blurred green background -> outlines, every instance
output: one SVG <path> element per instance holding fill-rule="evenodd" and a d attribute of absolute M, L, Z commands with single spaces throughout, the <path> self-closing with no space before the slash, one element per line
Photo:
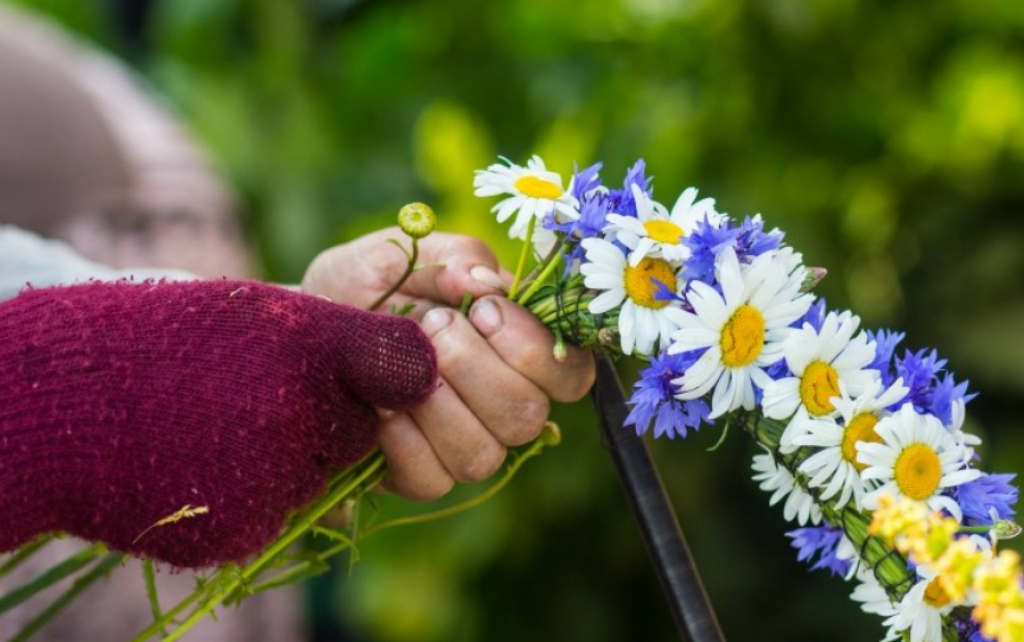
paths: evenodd
<path fill-rule="evenodd" d="M 436 206 L 443 229 L 483 236 L 511 264 L 515 250 L 471 188 L 472 171 L 503 155 L 520 162 L 536 151 L 566 177 L 574 164 L 604 160 L 606 179 L 617 181 L 637 157 L 647 158 L 660 200 L 672 202 L 681 189 L 694 184 L 734 216 L 759 212 L 814 264 L 830 270 L 819 291 L 835 306 L 852 307 L 869 327 L 903 328 L 910 347 L 935 346 L 982 395 L 971 405 L 971 428 L 982 435 L 987 469 L 1024 471 L 1024 433 L 1019 428 L 1024 382 L 1024 12 L 1019 0 L 940 0 L 928 3 L 837 0 L 419 0 L 168 0 L 148 2 L 21 0 L 130 61 L 175 107 L 217 157 L 241 196 L 269 278 L 295 282 L 317 250 L 391 223 L 400 204 L 419 199 Z M 342 570 L 313 586 L 311 601 L 319 639 L 336 639 L 340 622 L 354 639 L 380 642 L 499 640 L 673 640 L 673 626 L 594 425 L 593 412 L 583 403 L 555 410 L 565 442 L 528 466 L 508 491 L 479 510 L 442 522 L 387 533 L 366 543 L 350 578 Z M 881 626 L 847 599 L 849 585 L 798 565 L 783 533 L 791 528 L 748 478 L 752 444 L 738 432 L 712 453 L 719 431 L 706 429 L 687 441 L 652 444 L 726 635 L 733 640 L 859 640 L 880 638 Z"/>

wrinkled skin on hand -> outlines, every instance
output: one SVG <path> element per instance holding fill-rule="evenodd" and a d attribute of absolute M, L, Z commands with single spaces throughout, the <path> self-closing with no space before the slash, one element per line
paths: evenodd
<path fill-rule="evenodd" d="M 441 380 L 439 388 L 427 401 L 408 412 L 382 412 L 380 446 L 389 464 L 385 487 L 412 500 L 431 500 L 446 494 L 456 482 L 480 481 L 492 475 L 504 462 L 507 447 L 524 444 L 536 438 L 544 426 L 552 401 L 574 401 L 586 394 L 594 380 L 594 364 L 590 353 L 570 346 L 566 360 L 557 363 L 553 357 L 554 335 L 525 309 L 504 297 L 512 276 L 499 265 L 493 252 L 481 240 L 461 235 L 435 233 L 420 241 L 418 263 L 427 267 L 416 271 L 380 309 L 415 304 L 409 316 L 419 321 L 437 351 Z M 301 285 L 304 291 L 358 307 L 368 307 L 400 278 L 407 265 L 406 256 L 387 239 L 407 240 L 397 228 L 389 228 L 330 249 L 319 255 L 309 267 Z M 474 301 L 466 317 L 457 310 L 468 292 Z"/>

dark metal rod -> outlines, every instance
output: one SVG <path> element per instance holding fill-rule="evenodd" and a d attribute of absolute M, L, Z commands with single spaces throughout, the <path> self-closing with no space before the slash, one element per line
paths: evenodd
<path fill-rule="evenodd" d="M 610 452 L 630 505 L 682 639 L 691 642 L 718 642 L 724 639 L 671 504 L 645 442 L 634 431 L 624 426 L 628 412 L 625 395 L 611 359 L 605 355 L 597 355 L 597 378 L 591 396 L 597 410 L 603 439 Z"/>

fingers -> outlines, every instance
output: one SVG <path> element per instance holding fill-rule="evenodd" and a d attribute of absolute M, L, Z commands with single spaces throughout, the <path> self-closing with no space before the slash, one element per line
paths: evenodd
<path fill-rule="evenodd" d="M 380 429 L 379 446 L 389 464 L 387 476 L 383 484 L 386 489 L 416 501 L 430 501 L 446 494 L 454 487 L 455 480 L 440 461 L 423 432 L 408 413 L 392 413 L 382 421 Z"/>
<path fill-rule="evenodd" d="M 450 310 L 434 310 L 424 320 L 423 327 L 432 337 L 438 356 L 438 366 L 449 386 L 449 391 L 438 391 L 434 396 L 443 398 L 444 394 L 455 395 L 485 429 L 503 445 L 520 445 L 534 439 L 541 431 L 549 412 L 549 401 L 544 391 L 505 361 L 472 326 L 464 317 Z"/>
<path fill-rule="evenodd" d="M 557 401 L 575 401 L 587 393 L 595 379 L 595 367 L 591 354 L 580 348 L 567 346 L 567 358 L 560 363 L 553 358 L 555 339 L 551 332 L 527 310 L 503 297 L 488 296 L 475 302 L 468 317 L 496 355 L 513 369 L 522 374 L 553 399 Z"/>

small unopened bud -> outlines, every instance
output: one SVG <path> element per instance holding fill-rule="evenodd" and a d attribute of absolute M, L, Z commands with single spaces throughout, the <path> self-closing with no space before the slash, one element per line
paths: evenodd
<path fill-rule="evenodd" d="M 1010 520 L 999 520 L 993 525 L 992 532 L 996 539 L 1001 540 L 1005 540 L 1015 538 L 1020 534 L 1022 530 L 1021 526 Z"/>
<path fill-rule="evenodd" d="M 421 239 L 430 234 L 436 228 L 436 216 L 432 208 L 425 204 L 416 202 L 408 204 L 402 207 L 398 215 L 398 224 L 404 233 L 414 239 Z"/>
<path fill-rule="evenodd" d="M 547 421 L 538 438 L 538 440 L 546 446 L 557 446 L 561 441 L 561 433 L 557 423 L 551 421 Z"/>
<path fill-rule="evenodd" d="M 563 363 L 567 359 L 568 355 L 567 349 L 564 342 L 559 335 L 553 348 L 553 357 L 556 362 Z"/>
<path fill-rule="evenodd" d="M 616 345 L 618 343 L 615 331 L 609 328 L 601 328 L 598 332 L 598 341 L 600 345 L 607 347 Z"/>
<path fill-rule="evenodd" d="M 802 292 L 809 292 L 827 276 L 827 269 L 820 267 L 807 267 L 806 272 L 807 274 L 802 284 L 801 289 Z"/>

